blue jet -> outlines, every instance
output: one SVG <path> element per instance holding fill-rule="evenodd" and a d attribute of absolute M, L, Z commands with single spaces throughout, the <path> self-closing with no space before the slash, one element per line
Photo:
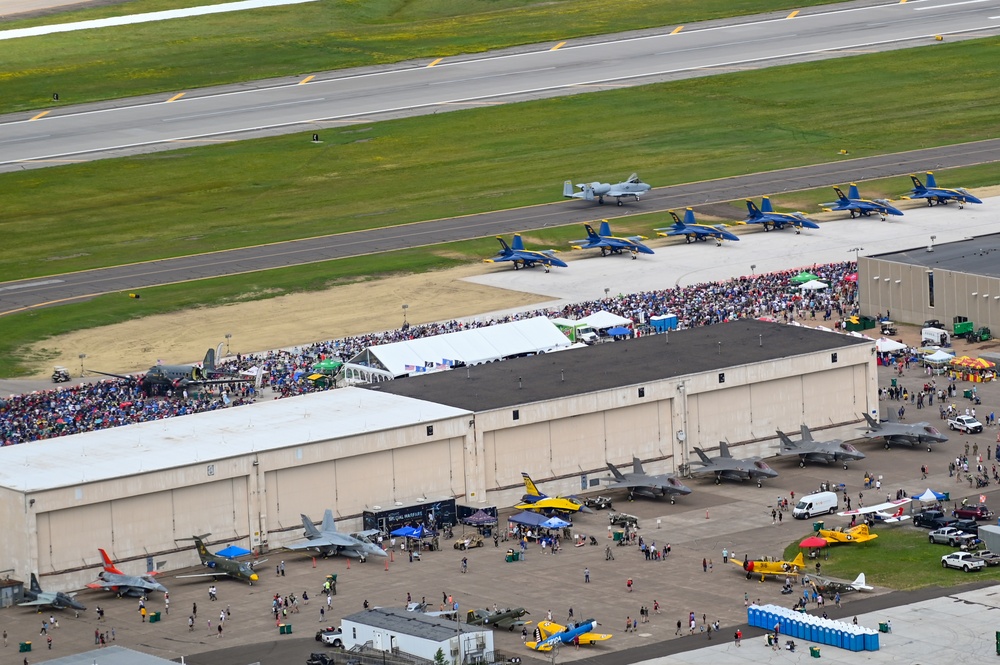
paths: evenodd
<path fill-rule="evenodd" d="M 774 211 L 769 197 L 764 196 L 759 209 L 751 199 L 746 200 L 748 215 L 744 223 L 751 224 L 761 224 L 766 232 L 773 228 L 780 230 L 787 226 L 794 227 L 796 235 L 800 233 L 803 228 L 820 229 L 819 224 L 807 218 L 801 212 L 787 213 L 779 213 Z"/>
<path fill-rule="evenodd" d="M 626 181 L 613 184 L 596 182 L 576 184 L 581 191 L 573 192 L 573 182 L 568 180 L 564 182 L 563 196 L 567 198 L 576 198 L 590 201 L 597 200 L 599 204 L 603 205 L 605 196 L 616 198 L 618 207 L 623 205 L 622 197 L 633 197 L 637 203 L 641 194 L 651 189 L 650 185 L 640 180 L 634 172 Z"/>
<path fill-rule="evenodd" d="M 558 644 L 571 645 L 575 643 L 583 645 L 610 639 L 612 634 L 600 634 L 593 632 L 598 624 L 593 618 L 579 623 L 563 626 L 550 621 L 543 621 L 538 624 L 534 632 L 534 640 L 525 643 L 528 648 L 538 651 L 550 651 Z"/>
<path fill-rule="evenodd" d="M 982 201 L 963 188 L 950 189 L 937 187 L 936 181 L 932 172 L 926 172 L 927 187 L 926 188 L 916 175 L 909 175 L 915 187 L 904 198 L 916 199 L 921 197 L 927 200 L 929 206 L 936 204 L 945 205 L 952 200 L 958 201 L 960 209 L 964 208 L 964 203 L 971 203 L 982 204 Z"/>
<path fill-rule="evenodd" d="M 496 236 L 502 248 L 495 257 L 483 260 L 487 263 L 503 262 L 508 261 L 512 262 L 515 270 L 525 267 L 533 267 L 537 264 L 541 264 L 547 273 L 551 266 L 568 267 L 566 263 L 553 256 L 556 250 L 548 250 L 536 251 L 526 250 L 520 234 L 514 234 L 510 247 L 502 237 Z"/>
<path fill-rule="evenodd" d="M 820 204 L 827 211 L 850 211 L 851 217 L 860 216 L 870 216 L 873 212 L 882 215 L 893 215 L 902 216 L 903 212 L 889 204 L 887 199 L 866 200 L 861 198 L 856 183 L 850 183 L 848 195 L 846 197 L 841 189 L 835 185 L 834 189 L 838 196 L 838 201 Z"/>
<path fill-rule="evenodd" d="M 684 222 L 679 218 L 673 210 L 667 210 L 675 223 L 670 227 L 654 229 L 658 236 L 665 237 L 683 235 L 687 244 L 698 240 L 705 241 L 710 237 L 715 238 L 717 246 L 721 246 L 723 240 L 740 241 L 739 237 L 719 226 L 697 224 L 693 210 L 689 207 L 685 211 Z"/>
<path fill-rule="evenodd" d="M 599 233 L 594 231 L 590 224 L 584 224 L 588 234 L 587 239 L 570 241 L 573 249 L 600 249 L 602 256 L 609 254 L 620 254 L 624 251 L 630 251 L 634 260 L 638 253 L 654 254 L 653 250 L 638 241 L 647 239 L 643 236 L 617 237 L 612 235 L 608 221 L 602 220 Z"/>

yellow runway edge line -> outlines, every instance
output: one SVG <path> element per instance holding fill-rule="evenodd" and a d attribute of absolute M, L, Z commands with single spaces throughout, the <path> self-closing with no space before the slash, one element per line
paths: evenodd
<path fill-rule="evenodd" d="M 674 35 L 679 33 L 683 30 L 684 26 L 683 25 L 675 28 L 670 34 Z"/>
<path fill-rule="evenodd" d="M 305 78 L 298 83 L 298 85 L 303 85 L 308 83 L 314 79 L 316 75 L 310 75 Z"/>
<path fill-rule="evenodd" d="M 800 10 L 797 10 L 793 11 L 785 18 L 790 19 L 791 19 L 797 16 L 798 15 Z"/>
<path fill-rule="evenodd" d="M 173 102 L 176 101 L 182 97 L 186 94 L 182 92 L 175 95 L 169 99 L 168 98 L 167 103 Z"/>
<path fill-rule="evenodd" d="M 550 49 L 550 51 L 555 51 L 559 49 L 567 43 L 567 42 L 564 41 L 557 44 Z"/>
<path fill-rule="evenodd" d="M 33 121 L 38 120 L 50 113 L 51 111 L 47 110 L 43 111 L 32 117 L 29 121 Z"/>
<path fill-rule="evenodd" d="M 442 61 L 445 58 L 437 58 L 428 65 L 428 67 L 433 67 Z"/>

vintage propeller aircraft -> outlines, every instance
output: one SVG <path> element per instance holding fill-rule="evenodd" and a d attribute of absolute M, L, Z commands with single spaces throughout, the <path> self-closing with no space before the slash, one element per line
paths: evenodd
<path fill-rule="evenodd" d="M 820 529 L 817 534 L 819 538 L 823 538 L 828 544 L 847 543 L 864 543 L 878 538 L 878 535 L 870 532 L 867 524 L 861 524 L 856 526 L 847 528 L 841 528 L 832 530 Z"/>
<path fill-rule="evenodd" d="M 115 374 L 96 370 L 87 370 L 93 373 L 126 380 L 138 385 L 146 396 L 165 395 L 169 391 L 187 390 L 209 385 L 227 384 L 253 382 L 253 378 L 235 376 L 217 369 L 215 364 L 216 350 L 209 348 L 201 365 L 170 365 L 160 364 L 152 366 L 143 374 L 135 376 Z"/>
<path fill-rule="evenodd" d="M 744 570 L 748 581 L 755 574 L 760 574 L 760 583 L 768 576 L 797 576 L 803 573 L 805 569 L 804 555 L 800 552 L 793 561 L 780 561 L 752 560 L 746 559 L 742 562 L 736 559 L 730 559 L 730 563 L 740 567 Z"/>
<path fill-rule="evenodd" d="M 467 623 L 471 625 L 479 625 L 490 626 L 511 631 L 531 623 L 531 620 L 520 620 L 526 614 L 531 614 L 525 608 L 509 608 L 492 612 L 484 609 L 469 610 L 467 614 Z"/>
<path fill-rule="evenodd" d="M 576 498 L 570 497 L 550 497 L 540 492 L 535 484 L 527 473 L 522 472 L 526 492 L 522 497 L 522 502 L 514 507 L 519 510 L 573 512 L 593 513 L 593 511 Z"/>
<path fill-rule="evenodd" d="M 567 645 L 577 644 L 585 645 L 610 639 L 612 634 L 600 634 L 593 632 L 598 624 L 593 618 L 579 623 L 563 626 L 550 621 L 543 621 L 538 624 L 534 632 L 534 640 L 525 643 L 528 648 L 538 651 L 550 651 L 559 643 Z"/>

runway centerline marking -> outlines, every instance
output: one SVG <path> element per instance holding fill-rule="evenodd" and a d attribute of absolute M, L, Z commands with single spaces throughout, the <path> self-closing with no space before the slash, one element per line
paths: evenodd
<path fill-rule="evenodd" d="M 972 4 L 977 4 L 988 1 L 990 0 L 962 0 L 960 1 L 939 5 L 916 7 L 915 6 L 914 11 L 920 11 L 943 8 L 961 5 Z"/>

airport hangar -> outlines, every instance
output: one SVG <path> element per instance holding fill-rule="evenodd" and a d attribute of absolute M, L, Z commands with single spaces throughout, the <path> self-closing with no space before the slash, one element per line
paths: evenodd
<path fill-rule="evenodd" d="M 712 448 L 722 439 L 747 444 L 747 453 L 760 454 L 776 428 L 794 429 L 804 422 L 813 427 L 856 422 L 862 412 L 878 409 L 873 341 L 795 326 L 745 320 L 380 383 L 370 388 L 355 387 L 0 448 L 0 514 L 7 529 L 0 550 L 0 561 L 24 578 L 38 570 L 45 588 L 78 588 L 95 578 L 101 546 L 108 550 L 129 574 L 198 564 L 189 536 L 211 532 L 209 542 L 271 549 L 302 535 L 300 512 L 316 518 L 331 507 L 347 528 L 358 525 L 362 510 L 425 497 L 456 497 L 466 504 L 512 505 L 523 492 L 520 472 L 528 471 L 555 493 L 594 487 L 607 475 L 606 460 L 624 466 L 635 456 L 652 463 L 650 471 L 684 469 L 692 446 Z"/>
<path fill-rule="evenodd" d="M 938 245 L 928 245 L 896 252 L 858 258 L 859 301 L 863 315 L 874 315 L 888 311 L 894 321 L 917 324 L 930 319 L 938 319 L 950 328 L 954 316 L 963 316 L 975 323 L 975 327 L 987 326 L 995 331 L 1000 330 L 1000 234 L 991 234 Z"/>

